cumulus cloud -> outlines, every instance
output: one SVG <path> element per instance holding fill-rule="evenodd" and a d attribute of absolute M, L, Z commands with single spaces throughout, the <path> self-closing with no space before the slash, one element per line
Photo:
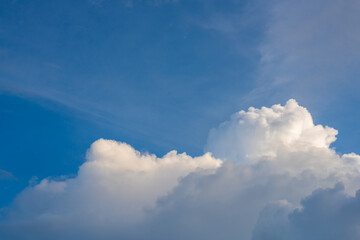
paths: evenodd
<path fill-rule="evenodd" d="M 340 156 L 329 146 L 336 140 L 337 130 L 330 127 L 320 125 L 315 125 L 311 115 L 306 108 L 300 106 L 295 100 L 291 99 L 283 106 L 279 105 L 275 105 L 270 108 L 263 107 L 258 109 L 252 107 L 247 111 L 241 111 L 233 115 L 229 121 L 223 123 L 216 129 L 212 129 L 210 132 L 207 145 L 204 149 L 213 153 L 216 157 L 246 164 L 252 164 L 265 165 L 273 173 L 285 173 L 296 176 L 307 171 L 310 172 L 318 177 L 325 178 L 330 176 L 339 177 L 343 180 L 347 177 L 354 176 L 359 173 L 360 168 L 359 161 L 351 161 L 358 156 L 355 154 Z M 351 165 L 354 172 L 349 169 L 343 170 Z M 349 164 L 343 164 L 346 160 Z M 342 175 L 345 171 L 347 176 Z"/>
<path fill-rule="evenodd" d="M 175 239 L 251 239 L 253 230 L 262 209 L 270 204 L 284 204 L 293 208 L 299 205 L 302 198 L 310 194 L 315 189 L 323 187 L 329 187 L 340 181 L 347 185 L 347 194 L 353 194 L 360 187 L 359 180 L 359 173 L 360 167 L 359 156 L 355 154 L 338 155 L 329 145 L 336 139 L 337 130 L 314 124 L 310 113 L 303 107 L 299 106 L 295 100 L 290 100 L 283 106 L 275 105 L 270 108 L 264 107 L 260 109 L 250 108 L 247 112 L 242 111 L 233 115 L 231 119 L 210 132 L 208 144 L 205 149 L 213 152 L 214 156 L 224 159 L 225 163 L 215 174 L 198 177 L 193 175 L 184 179 L 181 184 L 170 194 L 159 201 L 157 211 L 151 221 L 158 223 L 150 229 L 160 229 L 160 225 L 166 224 L 168 231 L 160 231 L 159 239 L 164 239 L 169 235 Z"/>
<path fill-rule="evenodd" d="M 357 192 L 355 196 L 350 196 L 345 193 L 343 185 L 338 184 L 333 188 L 323 189 L 319 189 L 313 192 L 310 196 L 305 198 L 301 203 L 301 207 L 291 211 L 291 206 L 276 204 L 270 205 L 265 208 L 260 215 L 257 225 L 254 231 L 253 240 L 285 239 L 291 239 L 295 240 L 306 239 L 312 240 L 319 239 L 337 240 L 341 239 L 345 240 L 356 239 L 360 238 L 360 191 Z"/>
<path fill-rule="evenodd" d="M 210 151 L 223 158 L 232 160 L 253 162 L 259 159 L 270 158 L 274 158 L 282 151 L 294 152 L 307 151 L 312 148 L 324 149 L 328 149 L 331 143 L 336 140 L 337 130 L 319 125 L 314 125 L 311 115 L 304 107 L 299 106 L 295 100 L 290 99 L 285 106 L 275 105 L 270 108 L 265 107 L 258 109 L 252 107 L 246 112 L 242 110 L 232 116 L 230 121 L 222 123 L 219 128 L 213 129 L 210 133 L 206 150 Z"/>
<path fill-rule="evenodd" d="M 41 236 L 34 235 L 34 239 L 42 238 L 49 239 L 64 238 L 63 232 L 82 232 L 84 228 L 91 226 L 102 231 L 106 229 L 110 231 L 127 226 L 141 219 L 146 209 L 154 206 L 158 198 L 166 195 L 178 184 L 179 180 L 192 172 L 198 172 L 202 174 L 207 174 L 220 166 L 222 162 L 214 158 L 209 154 L 193 158 L 185 154 L 179 154 L 175 151 L 170 152 L 161 158 L 146 153 L 142 154 L 126 144 L 110 140 L 101 139 L 93 143 L 87 155 L 87 161 L 80 167 L 77 177 L 68 179 L 58 180 L 44 179 L 38 184 L 25 190 L 17 197 L 9 214 L 8 223 L 2 226 L 9 229 L 23 226 L 32 232 L 32 225 L 44 225 L 52 230 Z M 14 238 L 20 237 L 16 232 Z M 43 228 L 40 232 L 48 231 Z M 54 236 L 52 231 L 57 232 Z"/>
<path fill-rule="evenodd" d="M 140 153 L 127 144 L 103 139 L 96 141 L 88 151 L 87 160 L 80 168 L 76 177 L 61 179 L 44 179 L 38 184 L 23 191 L 9 208 L 0 225 L 0 232 L 4 239 L 133 239 L 284 239 L 292 234 L 293 228 L 289 226 L 305 223 L 306 209 L 313 207 L 308 200 L 300 201 L 318 188 L 329 188 L 340 181 L 346 188 L 340 194 L 352 197 L 360 186 L 360 156 L 354 153 L 340 155 L 330 146 L 336 139 L 337 130 L 314 123 L 310 113 L 294 100 L 290 100 L 283 106 L 277 105 L 235 113 L 230 119 L 211 131 L 205 150 L 211 152 L 198 157 L 193 157 L 172 151 L 161 158 L 145 153 Z M 309 229 L 304 225 L 304 236 Z M 307 198 L 312 199 L 319 191 Z"/>

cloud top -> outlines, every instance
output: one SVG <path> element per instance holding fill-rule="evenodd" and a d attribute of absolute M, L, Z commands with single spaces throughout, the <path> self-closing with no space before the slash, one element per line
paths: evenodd
<path fill-rule="evenodd" d="M 336 140 L 337 131 L 332 128 L 315 124 L 309 111 L 292 99 L 284 105 L 275 105 L 271 107 L 254 108 L 236 113 L 230 119 L 211 131 L 206 148 L 209 152 L 197 157 L 171 151 L 162 157 L 147 153 L 142 153 L 125 143 L 101 139 L 93 143 L 88 151 L 86 162 L 81 165 L 76 177 L 49 178 L 25 189 L 8 208 L 0 224 L 0 233 L 6 239 L 45 239 L 194 239 L 290 239 L 285 236 L 294 236 L 294 226 L 299 228 L 305 237 L 312 231 L 304 219 L 317 213 L 317 219 L 326 219 L 333 209 L 334 204 L 325 204 L 321 211 L 315 211 L 316 204 L 323 204 L 317 200 L 315 206 L 312 199 L 323 194 L 328 195 L 331 202 L 333 195 L 318 189 L 330 188 L 341 181 L 343 187 L 341 191 L 341 199 L 353 198 L 356 190 L 360 188 L 360 156 L 354 153 L 340 155 L 329 146 Z M 324 223 L 323 228 L 330 226 L 336 230 L 336 225 Z M 337 214 L 342 217 L 342 206 Z M 343 231 L 343 226 L 339 225 L 339 231 Z"/>
<path fill-rule="evenodd" d="M 250 107 L 248 111 L 240 111 L 234 114 L 229 121 L 223 123 L 216 129 L 211 129 L 208 139 L 206 150 L 213 153 L 220 158 L 243 162 L 253 162 L 263 158 L 275 158 L 278 154 L 278 152 L 284 149 L 289 152 L 304 151 L 314 148 L 329 148 L 330 144 L 336 140 L 337 130 L 329 127 L 324 127 L 321 125 L 314 125 L 312 117 L 306 108 L 300 106 L 294 99 L 290 99 L 284 106 L 278 105 L 274 105 L 270 108 L 264 107 L 258 109 Z"/>

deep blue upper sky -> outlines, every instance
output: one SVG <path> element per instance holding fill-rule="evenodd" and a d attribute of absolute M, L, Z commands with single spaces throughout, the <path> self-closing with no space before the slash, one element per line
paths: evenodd
<path fill-rule="evenodd" d="M 230 114 L 243 108 L 281 103 L 293 96 L 312 112 L 316 122 L 339 129 L 341 141 L 334 145 L 339 152 L 359 152 L 360 124 L 358 69 L 359 58 L 356 54 L 356 48 L 350 49 L 356 42 L 335 38 L 344 48 L 328 43 L 329 35 L 321 20 L 313 19 L 320 35 L 314 37 L 309 29 L 302 36 L 311 36 L 298 42 L 297 37 L 285 31 L 294 27 L 289 20 L 289 26 L 280 26 L 272 16 L 271 8 L 279 1 L 243 1 L 159 0 L 139 1 L 85 0 L 37 1 L 5 0 L 0 2 L 0 169 L 7 172 L 0 172 L 0 207 L 8 204 L 20 190 L 36 179 L 65 174 L 75 174 L 79 165 L 84 161 L 86 150 L 92 142 L 101 137 L 127 142 L 142 151 L 148 151 L 161 155 L 173 149 L 197 155 L 202 153 L 209 129 L 227 119 Z M 279 61 L 278 57 L 270 64 L 264 62 L 264 56 L 271 51 L 281 56 L 292 53 L 290 61 Z M 350 20 L 341 18 L 330 27 L 346 29 Z M 283 78 L 293 79 L 291 83 L 281 83 Z M 302 48 L 300 53 L 292 50 Z"/>

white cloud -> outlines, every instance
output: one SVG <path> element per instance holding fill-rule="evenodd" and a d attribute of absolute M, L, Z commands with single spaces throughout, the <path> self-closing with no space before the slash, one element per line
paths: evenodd
<path fill-rule="evenodd" d="M 295 100 L 292 99 L 287 102 L 285 106 L 275 105 L 270 108 L 265 107 L 258 109 L 252 107 L 246 112 L 242 110 L 231 117 L 231 120 L 220 125 L 219 129 L 213 129 L 210 133 L 206 150 L 214 153 L 222 158 L 237 161 L 242 161 L 247 160 L 251 162 L 257 161 L 257 159 L 270 158 L 275 158 L 282 150 L 290 152 L 307 151 L 311 148 L 327 149 L 336 139 L 337 132 L 335 129 L 318 125 L 314 125 L 311 115 L 304 107 L 299 106 Z"/>
<path fill-rule="evenodd" d="M 287 214 L 300 205 L 302 199 L 316 189 L 330 187 L 341 181 L 346 187 L 346 194 L 353 195 L 360 186 L 360 156 L 353 153 L 342 155 L 337 154 L 329 145 L 336 140 L 337 131 L 332 128 L 314 124 L 310 113 L 294 100 L 289 100 L 284 106 L 275 105 L 270 108 L 251 109 L 234 114 L 230 120 L 211 131 L 206 149 L 213 152 L 214 157 L 209 153 L 195 158 L 173 151 L 160 158 L 150 154 L 139 153 L 127 144 L 109 140 L 98 140 L 91 147 L 87 156 L 87 160 L 80 168 L 76 177 L 62 180 L 43 179 L 40 183 L 25 190 L 18 196 L 0 225 L 0 232 L 4 239 L 174 239 L 257 239 L 260 232 L 271 230 L 266 223 L 270 221 L 280 224 L 286 224 Z M 270 208 L 275 211 L 265 211 Z"/>
<path fill-rule="evenodd" d="M 169 235 L 175 239 L 251 239 L 255 224 L 262 209 L 270 204 L 277 203 L 285 204 L 292 209 L 300 204 L 300 200 L 318 188 L 332 186 L 338 182 L 346 184 L 348 194 L 354 194 L 359 187 L 360 165 L 359 156 L 355 154 L 348 154 L 341 156 L 331 149 L 330 145 L 336 138 L 337 131 L 331 128 L 315 125 L 309 112 L 294 100 L 289 100 L 285 106 L 275 105 L 270 108 L 264 107 L 260 109 L 250 108 L 248 112 L 242 111 L 233 115 L 230 120 L 220 125 L 220 127 L 211 131 L 206 149 L 213 152 L 215 157 L 230 159 L 215 174 L 203 177 L 194 176 L 186 178 L 174 192 L 160 201 L 155 217 L 150 220 L 160 224 L 164 224 L 169 231 L 159 231 L 160 235 L 155 238 L 164 239 Z M 161 227 L 151 225 L 153 230 Z"/>
<path fill-rule="evenodd" d="M 157 199 L 167 194 L 178 184 L 179 180 L 192 172 L 201 172 L 208 175 L 208 171 L 218 168 L 222 162 L 214 158 L 209 154 L 193 158 L 184 153 L 179 154 L 175 151 L 170 152 L 161 158 L 146 153 L 142 154 L 127 144 L 109 140 L 101 139 L 93 143 L 87 155 L 87 160 L 80 168 L 77 176 L 63 181 L 44 179 L 38 184 L 25 190 L 17 197 L 9 217 L 9 221 L 18 224 L 32 225 L 36 222 L 54 227 L 59 223 L 62 230 L 63 222 L 74 223 L 64 228 L 75 228 L 75 232 L 80 229 L 82 225 L 114 230 L 115 226 L 121 228 L 138 221 L 143 217 L 144 210 L 154 207 Z M 46 239 L 54 239 L 55 236 L 44 235 Z"/>
<path fill-rule="evenodd" d="M 275 105 L 270 108 L 263 107 L 260 109 L 250 108 L 247 112 L 241 111 L 233 115 L 230 120 L 220 125 L 219 128 L 211 130 L 209 136 L 207 145 L 204 149 L 211 152 L 217 157 L 247 164 L 266 164 L 268 168 L 271 168 L 271 173 L 286 173 L 295 176 L 305 171 L 309 171 L 317 176 L 327 177 L 332 174 L 338 175 L 342 172 L 341 169 L 345 167 L 344 162 L 345 158 L 354 159 L 358 155 L 345 155 L 343 160 L 329 145 L 336 140 L 337 130 L 330 127 L 314 124 L 311 114 L 303 107 L 299 106 L 295 100 L 292 99 L 287 102 L 285 106 Z M 352 161 L 351 163 L 356 175 L 360 169 L 359 161 Z"/>

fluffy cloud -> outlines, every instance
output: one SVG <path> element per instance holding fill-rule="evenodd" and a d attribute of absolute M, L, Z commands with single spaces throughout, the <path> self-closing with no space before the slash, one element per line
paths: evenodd
<path fill-rule="evenodd" d="M 166 239 L 167 235 L 174 239 L 251 239 L 253 230 L 261 211 L 270 204 L 281 203 L 293 208 L 300 205 L 300 200 L 316 189 L 326 187 L 330 187 L 340 181 L 347 185 L 347 193 L 352 194 L 360 187 L 359 176 L 360 165 L 359 156 L 355 154 L 338 155 L 330 146 L 338 132 L 334 129 L 314 124 L 310 113 L 304 108 L 298 105 L 295 100 L 289 100 L 285 106 L 275 105 L 270 108 L 264 107 L 260 109 L 250 108 L 247 112 L 241 111 L 233 115 L 231 119 L 210 132 L 208 143 L 205 149 L 213 152 L 214 156 L 225 159 L 225 163 L 215 174 L 199 177 L 192 175 L 183 180 L 181 185 L 158 203 L 157 211 L 151 221 L 157 223 L 149 229 L 158 229 L 165 224 L 167 231 L 154 231 L 160 234 L 156 239 Z"/>
<path fill-rule="evenodd" d="M 99 140 L 92 145 L 87 156 L 87 160 L 80 168 L 76 177 L 53 180 L 45 179 L 38 184 L 23 191 L 9 208 L 0 225 L 0 232 L 4 239 L 135 239 L 272 239 L 264 236 L 269 236 L 286 238 L 293 230 L 291 226 L 306 222 L 302 214 L 312 207 L 308 200 L 300 201 L 317 189 L 331 187 L 338 182 L 342 182 L 346 188 L 342 194 L 351 197 L 360 186 L 360 156 L 353 153 L 341 155 L 329 146 L 336 140 L 337 131 L 332 128 L 314 124 L 310 113 L 294 100 L 289 100 L 284 106 L 276 105 L 259 109 L 251 108 L 247 111 L 241 111 L 233 115 L 231 119 L 210 132 L 206 150 L 211 152 L 195 158 L 172 151 L 160 158 L 150 154 L 142 154 L 136 151 L 129 145 L 109 140 Z M 303 225 L 304 237 L 309 229 Z M 289 223 L 288 216 L 293 216 L 294 221 Z M 294 210 L 302 205 L 304 211 Z M 316 191 L 309 199 L 318 193 Z M 286 233 L 281 228 L 288 229 Z"/>
<path fill-rule="evenodd" d="M 225 159 L 240 161 L 255 162 L 260 159 L 271 158 L 275 159 L 281 151 L 293 152 L 308 151 L 313 148 L 322 149 L 328 149 L 331 143 L 336 140 L 337 130 L 319 125 L 314 125 L 311 115 L 304 107 L 299 106 L 295 100 L 290 99 L 285 106 L 275 105 L 270 108 L 265 107 L 258 109 L 252 107 L 246 112 L 242 110 L 232 116 L 230 121 L 222 123 L 219 128 L 211 130 L 206 149 Z"/>
<path fill-rule="evenodd" d="M 178 184 L 179 180 L 192 172 L 196 172 L 200 174 L 208 174 L 220 166 L 222 162 L 214 158 L 209 154 L 193 158 L 185 154 L 179 154 L 175 151 L 170 152 L 161 158 L 148 154 L 142 154 L 126 144 L 110 140 L 101 139 L 93 143 L 87 155 L 87 160 L 80 168 L 77 177 L 63 180 L 44 179 L 38 184 L 23 191 L 17 198 L 13 205 L 7 221 L 2 227 L 9 229 L 22 227 L 30 232 L 29 236 L 34 234 L 34 239 L 62 239 L 73 235 L 82 234 L 90 226 L 100 231 L 106 230 L 108 234 L 114 234 L 114 231 L 130 225 L 141 220 L 146 209 L 154 207 L 157 199 L 167 194 Z M 32 229 L 34 225 L 47 227 L 39 232 L 44 235 L 37 236 L 38 228 Z M 23 238 L 22 232 L 15 232 L 10 238 Z"/>
<path fill-rule="evenodd" d="M 337 130 L 326 126 L 319 125 L 315 125 L 311 115 L 306 108 L 299 106 L 295 100 L 292 99 L 287 102 L 285 106 L 275 105 L 270 108 L 262 107 L 261 109 L 251 108 L 246 112 L 242 111 L 234 114 L 229 121 L 223 123 L 216 129 L 212 129 L 209 134 L 208 143 L 205 149 L 211 152 L 217 157 L 241 163 L 246 165 L 249 164 L 266 165 L 271 174 L 276 173 L 282 174 L 285 173 L 294 176 L 307 172 L 321 178 L 326 178 L 332 176 L 345 182 L 347 177 L 351 178 L 359 173 L 360 167 L 359 162 L 354 160 L 358 156 L 355 154 L 345 155 L 341 158 L 329 145 L 336 140 Z M 347 160 L 347 164 L 343 163 Z"/>

